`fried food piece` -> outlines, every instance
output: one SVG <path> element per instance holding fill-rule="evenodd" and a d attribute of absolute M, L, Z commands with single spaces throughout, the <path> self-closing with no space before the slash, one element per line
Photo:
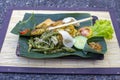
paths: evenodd
<path fill-rule="evenodd" d="M 70 25 L 64 28 L 64 30 L 68 32 L 72 37 L 75 37 L 77 33 L 77 31 L 73 25 Z"/>
<path fill-rule="evenodd" d="M 49 26 L 55 27 L 54 26 L 62 25 L 63 23 L 63 21 L 61 20 L 57 20 L 59 21 L 56 21 Z"/>
<path fill-rule="evenodd" d="M 45 29 L 35 29 L 31 31 L 31 35 L 33 36 L 34 35 L 40 35 L 46 31 Z"/>
<path fill-rule="evenodd" d="M 36 26 L 35 28 L 38 28 L 36 29 L 40 28 L 44 28 L 45 26 L 45 28 L 50 26 L 50 25 L 54 23 L 54 21 L 49 18 L 47 19 L 41 23 Z"/>
<path fill-rule="evenodd" d="M 94 49 L 99 52 L 102 50 L 102 47 L 99 43 L 95 42 L 90 42 L 89 44 L 92 49 Z"/>
<path fill-rule="evenodd" d="M 65 26 L 60 28 L 54 29 L 54 31 L 58 31 L 62 30 L 66 31 L 73 37 L 75 37 L 77 35 L 77 31 L 73 25 L 68 25 L 70 26 Z"/>
<path fill-rule="evenodd" d="M 51 24 L 55 22 L 53 21 L 49 18 L 47 19 L 41 23 L 36 26 L 35 29 L 34 28 L 31 32 L 31 35 L 40 35 L 46 31 L 46 30 L 50 25 Z"/>

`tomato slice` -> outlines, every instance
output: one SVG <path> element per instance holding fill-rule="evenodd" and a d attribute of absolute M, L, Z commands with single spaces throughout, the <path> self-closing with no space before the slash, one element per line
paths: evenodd
<path fill-rule="evenodd" d="M 19 34 L 23 35 L 27 34 L 30 30 L 31 29 L 25 29 L 19 32 L 21 33 Z"/>

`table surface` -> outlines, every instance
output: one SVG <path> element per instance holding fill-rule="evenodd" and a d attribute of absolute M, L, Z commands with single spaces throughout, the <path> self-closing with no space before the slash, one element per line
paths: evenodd
<path fill-rule="evenodd" d="M 45 7 L 43 6 L 54 8 L 52 7 L 64 8 L 62 7 L 69 8 L 89 8 L 87 7 L 94 8 L 107 8 L 105 9 L 113 8 L 115 11 L 116 16 L 117 14 L 117 22 L 120 23 L 120 16 L 118 15 L 120 12 L 120 4 L 119 0 L 18 0 L 20 1 L 16 0 L 0 0 L 0 29 L 2 29 L 3 25 L 2 27 L 1 25 L 4 21 L 4 18 L 7 11 L 9 7 L 14 7 L 12 6 L 21 7 Z M 27 80 L 25 79 L 34 80 L 39 80 L 37 79 L 42 80 L 107 80 L 105 79 L 114 80 L 120 80 L 120 76 L 118 75 L 86 75 L 88 74 L 84 75 L 62 75 L 58 74 L 60 75 L 54 74 L 55 75 L 51 74 L 34 74 L 12 73 L 0 73 L 0 80 Z"/>

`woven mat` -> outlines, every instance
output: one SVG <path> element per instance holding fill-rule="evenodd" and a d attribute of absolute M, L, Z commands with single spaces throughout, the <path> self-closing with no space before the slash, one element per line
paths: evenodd
<path fill-rule="evenodd" d="M 108 50 L 104 57 L 104 60 L 91 60 L 75 59 L 31 59 L 20 57 L 19 58 L 16 54 L 16 50 L 18 41 L 18 36 L 11 33 L 10 32 L 12 29 L 16 24 L 19 20 L 22 20 L 25 13 L 56 13 L 74 13 L 72 12 L 81 13 L 90 13 L 92 15 L 98 16 L 99 19 L 104 19 L 111 20 L 109 12 L 105 11 L 53 11 L 37 10 L 13 10 L 10 21 L 8 28 L 3 45 L 2 49 L 1 50 L 0 57 L 1 55 L 0 62 L 0 66 L 7 66 L 24 67 L 36 67 L 53 68 L 105 68 L 116 67 L 120 67 L 120 50 L 117 39 L 115 33 L 113 39 L 108 41 L 108 40 L 106 41 L 107 43 Z"/>

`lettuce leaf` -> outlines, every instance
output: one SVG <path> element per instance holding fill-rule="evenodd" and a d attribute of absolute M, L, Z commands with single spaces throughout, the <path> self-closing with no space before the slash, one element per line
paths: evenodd
<path fill-rule="evenodd" d="M 92 37 L 104 37 L 106 39 L 112 39 L 113 37 L 114 30 L 113 29 L 110 21 L 108 20 L 96 20 L 95 24 L 91 27 L 93 32 L 91 36 Z"/>

